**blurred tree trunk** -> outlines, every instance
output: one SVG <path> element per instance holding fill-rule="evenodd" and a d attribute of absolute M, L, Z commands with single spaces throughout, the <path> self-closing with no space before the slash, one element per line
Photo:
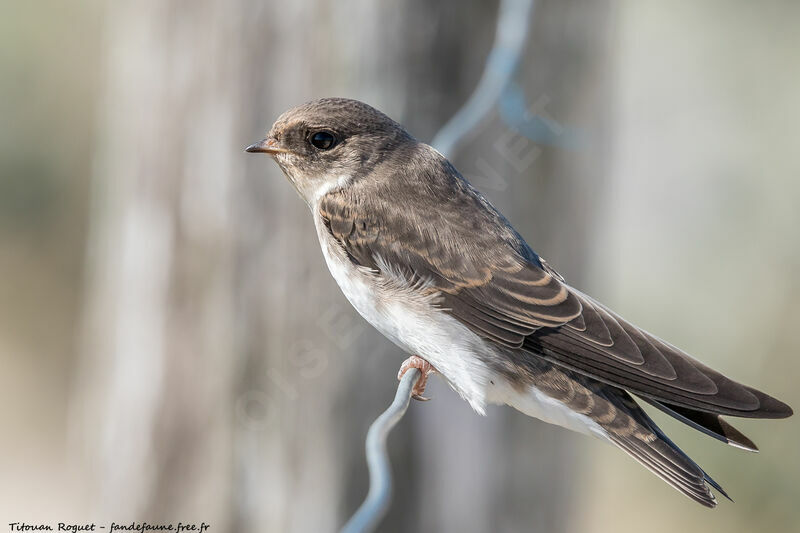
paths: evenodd
<path fill-rule="evenodd" d="M 105 96 L 94 183 L 84 359 L 76 377 L 75 441 L 94 462 L 87 465 L 97 490 L 98 513 L 112 520 L 207 521 L 217 531 L 330 531 L 341 525 L 367 491 L 362 441 L 368 425 L 393 396 L 401 353 L 373 331 L 351 309 L 326 271 L 307 210 L 270 160 L 241 153 L 287 107 L 323 95 L 346 95 L 367 101 L 406 123 L 421 139 L 429 138 L 468 96 L 477 81 L 493 37 L 497 4 L 480 2 L 290 2 L 153 1 L 109 4 Z M 442 385 L 434 388 L 435 401 L 415 406 L 392 439 L 397 482 L 392 512 L 382 530 L 486 531 L 528 529 L 539 523 L 547 532 L 567 529 L 573 438 L 503 409 L 481 419 Z M 503 191 L 486 190 L 537 249 L 574 279 L 580 279 L 595 197 L 602 181 L 603 153 L 593 148 L 569 154 L 547 148 L 523 174 L 496 149 L 483 153 L 490 167 L 511 178 Z M 548 94 L 552 105 L 547 110 L 557 121 L 579 115 L 596 134 L 607 112 L 607 94 L 597 68 L 605 62 L 605 6 L 550 2 L 539 6 L 523 74 L 531 101 Z M 506 129 L 494 122 L 479 137 L 489 147 Z M 575 190 L 579 178 L 596 175 L 595 188 Z M 464 160 L 464 171 L 475 173 L 476 160 Z M 574 39 L 565 43 L 563 26 Z"/>

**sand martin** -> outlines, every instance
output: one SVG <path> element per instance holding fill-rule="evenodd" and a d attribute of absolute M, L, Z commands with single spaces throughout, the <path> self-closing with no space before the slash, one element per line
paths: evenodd
<path fill-rule="evenodd" d="M 721 487 L 665 435 L 637 403 L 633 395 L 714 438 L 748 450 L 756 450 L 755 444 L 721 417 L 780 418 L 791 416 L 792 408 L 765 393 L 729 379 L 675 347 L 628 322 L 602 304 L 571 286 L 529 246 L 507 221 L 438 151 L 412 137 L 402 126 L 368 105 L 351 99 L 327 98 L 295 107 L 278 118 L 266 137 L 245 150 L 270 154 L 311 210 L 326 264 L 347 299 L 366 320 L 411 356 L 403 363 L 400 373 L 414 366 L 422 371 L 414 393 L 421 398 L 428 373 L 437 372 L 481 415 L 487 404 L 507 404 L 526 414 L 613 443 L 686 496 L 708 507 L 717 505 L 710 486 L 727 496 Z"/>

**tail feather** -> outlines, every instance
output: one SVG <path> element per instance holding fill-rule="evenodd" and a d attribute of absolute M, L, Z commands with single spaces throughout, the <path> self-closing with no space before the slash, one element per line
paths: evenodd
<path fill-rule="evenodd" d="M 657 440 L 652 443 L 646 443 L 636 438 L 628 439 L 620 439 L 612 438 L 612 442 L 660 478 L 679 491 L 693 500 L 707 507 L 714 508 L 717 504 L 716 499 L 706 483 L 706 474 L 699 468 L 692 472 L 688 472 L 678 465 L 674 457 L 663 449 L 659 449 L 665 442 Z"/>
<path fill-rule="evenodd" d="M 716 414 L 703 412 L 672 405 L 647 398 L 642 398 L 647 402 L 680 421 L 712 437 L 736 447 L 757 453 L 758 449 L 755 443 L 726 421 Z"/>
<path fill-rule="evenodd" d="M 620 398 L 624 403 L 626 412 L 647 432 L 638 431 L 626 434 L 621 432 L 608 432 L 608 438 L 617 446 L 671 486 L 693 500 L 711 509 L 718 504 L 711 490 L 712 487 L 729 500 L 731 499 L 722 487 L 662 432 L 655 423 L 628 394 L 620 391 L 626 397 Z"/>

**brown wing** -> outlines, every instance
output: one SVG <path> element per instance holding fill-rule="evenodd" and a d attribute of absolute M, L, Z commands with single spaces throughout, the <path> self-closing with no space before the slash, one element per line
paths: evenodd
<path fill-rule="evenodd" d="M 789 416 L 792 409 L 768 395 L 735 382 L 695 360 L 682 351 L 632 325 L 591 298 L 568 286 L 557 273 L 539 259 L 496 211 L 465 182 L 458 181 L 455 188 L 434 189 L 409 201 L 401 193 L 390 202 L 379 199 L 392 195 L 362 194 L 353 187 L 327 195 L 320 203 L 320 214 L 329 230 L 355 263 L 389 275 L 398 276 L 440 295 L 439 305 L 476 333 L 500 345 L 547 360 L 653 400 L 665 406 L 735 416 L 773 418 Z"/>
<path fill-rule="evenodd" d="M 744 417 L 775 418 L 789 416 L 792 412 L 788 406 L 762 392 L 734 381 L 697 361 L 679 349 L 636 327 L 587 296 L 570 289 L 579 299 L 583 308 L 580 316 L 557 328 L 543 329 L 526 338 L 523 348 L 549 360 L 671 407 Z"/>
<path fill-rule="evenodd" d="M 577 297 L 554 275 L 535 263 L 539 261 L 508 224 L 473 190 L 463 181 L 455 193 L 433 195 L 439 202 L 424 194 L 407 205 L 400 201 L 385 202 L 378 195 L 360 193 L 351 188 L 328 194 L 319 202 L 320 215 L 328 229 L 355 263 L 388 274 L 401 276 L 410 282 L 424 279 L 426 290 L 441 294 L 440 305 L 484 336 L 511 348 L 521 348 L 526 337 L 541 327 L 561 325 L 580 315 L 581 305 Z M 382 197 L 393 197 L 385 191 Z"/>

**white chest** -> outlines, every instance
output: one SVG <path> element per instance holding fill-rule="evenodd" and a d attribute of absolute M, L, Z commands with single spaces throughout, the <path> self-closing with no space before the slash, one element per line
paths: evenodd
<path fill-rule="evenodd" d="M 353 264 L 330 235 L 319 217 L 314 218 L 322 250 L 329 270 L 347 299 L 364 319 L 408 354 L 418 355 L 432 363 L 454 389 L 471 404 L 474 409 L 481 413 L 485 412 L 492 372 L 476 354 L 484 346 L 484 341 L 452 317 L 431 305 L 432 296 L 423 296 L 410 287 L 404 288 L 382 284 L 375 275 Z"/>
<path fill-rule="evenodd" d="M 528 415 L 573 430 L 601 437 L 603 431 L 586 416 L 576 413 L 560 402 L 545 395 L 534 387 L 524 391 L 517 390 L 489 368 L 478 355 L 495 349 L 451 316 L 431 305 L 431 297 L 424 297 L 410 287 L 404 289 L 379 283 L 376 275 L 353 264 L 330 234 L 322 221 L 315 213 L 315 224 L 323 253 L 329 270 L 347 299 L 365 320 L 407 353 L 422 357 L 434 365 L 455 390 L 479 413 L 483 414 L 488 403 L 502 403 L 510 405 Z"/>

